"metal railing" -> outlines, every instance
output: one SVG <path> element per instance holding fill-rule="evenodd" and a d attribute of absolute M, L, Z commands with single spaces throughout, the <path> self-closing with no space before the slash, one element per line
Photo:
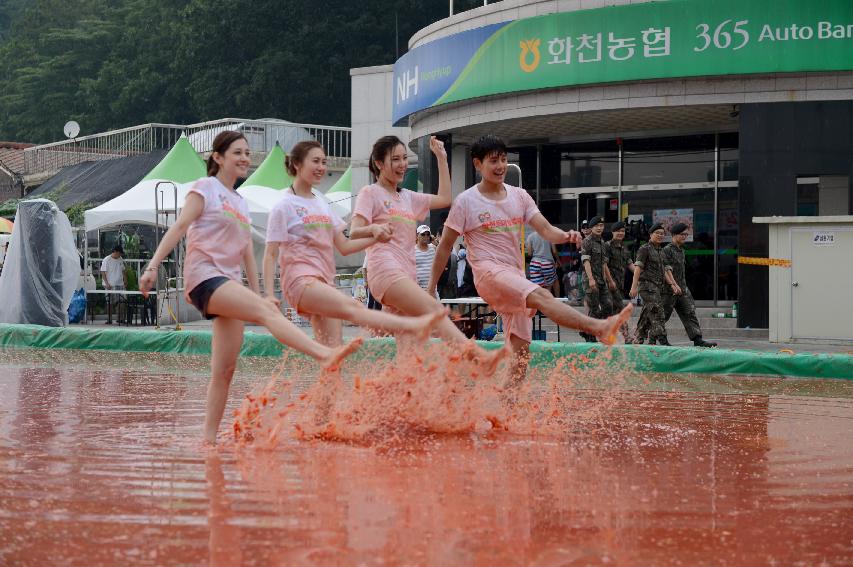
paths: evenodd
<path fill-rule="evenodd" d="M 213 139 L 222 131 L 235 130 L 244 133 L 253 152 L 265 156 L 278 142 L 286 152 L 296 143 L 303 140 L 316 140 L 323 144 L 329 158 L 329 167 L 344 168 L 349 165 L 351 154 L 351 128 L 310 124 L 293 123 L 276 119 L 259 119 L 224 118 L 216 120 L 187 125 L 152 123 L 32 147 L 24 149 L 24 168 L 26 176 L 53 174 L 63 167 L 89 161 L 106 160 L 147 153 L 155 150 L 171 148 L 182 134 L 186 134 L 193 147 L 202 155 L 211 152 Z"/>

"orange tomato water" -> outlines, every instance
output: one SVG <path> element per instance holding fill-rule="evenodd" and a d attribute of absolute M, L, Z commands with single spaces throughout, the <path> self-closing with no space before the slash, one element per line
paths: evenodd
<path fill-rule="evenodd" d="M 512 396 L 501 390 L 496 377 L 473 376 L 477 368 L 432 352 L 422 355 L 423 365 L 370 361 L 346 363 L 342 374 L 318 385 L 316 367 L 292 359 L 279 369 L 268 361 L 243 361 L 234 381 L 217 449 L 204 449 L 199 442 L 207 383 L 207 362 L 204 358 L 0 350 L 0 565 L 647 565 L 651 564 L 840 565 L 853 562 L 853 382 L 634 375 L 603 360 L 597 366 L 570 359 L 555 368 L 531 370 L 527 385 Z M 233 423 L 240 421 L 252 435 L 233 440 Z"/>

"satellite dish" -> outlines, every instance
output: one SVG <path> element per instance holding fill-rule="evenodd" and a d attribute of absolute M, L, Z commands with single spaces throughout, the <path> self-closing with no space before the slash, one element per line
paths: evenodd
<path fill-rule="evenodd" d="M 80 125 L 75 121 L 71 120 L 66 123 L 63 130 L 66 137 L 71 138 L 76 138 L 80 131 Z"/>

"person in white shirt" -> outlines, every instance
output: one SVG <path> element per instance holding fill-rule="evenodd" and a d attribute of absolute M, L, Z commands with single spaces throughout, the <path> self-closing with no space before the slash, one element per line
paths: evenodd
<path fill-rule="evenodd" d="M 119 244 L 113 247 L 111 254 L 104 258 L 101 265 L 100 270 L 104 290 L 123 291 L 126 289 L 126 276 L 123 256 L 123 249 Z M 119 298 L 119 295 L 108 294 L 107 299 L 111 306 L 115 304 Z"/>
<path fill-rule="evenodd" d="M 426 225 L 421 225 L 417 227 L 417 237 L 415 249 L 416 273 L 418 285 L 423 289 L 426 289 L 428 284 L 431 273 L 432 263 L 435 256 L 435 247 L 431 242 L 432 237 L 430 227 Z"/>

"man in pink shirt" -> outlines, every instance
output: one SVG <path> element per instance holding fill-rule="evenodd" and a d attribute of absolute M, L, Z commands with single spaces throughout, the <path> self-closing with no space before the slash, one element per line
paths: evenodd
<path fill-rule="evenodd" d="M 604 320 L 591 318 L 562 303 L 549 292 L 528 280 L 525 276 L 521 245 L 523 226 L 529 225 L 546 240 L 553 243 L 581 242 L 581 235 L 575 231 L 566 232 L 551 225 L 539 211 L 533 200 L 524 189 L 504 184 L 507 167 L 507 152 L 505 144 L 498 138 L 488 135 L 477 140 L 471 148 L 473 163 L 483 180 L 455 198 L 445 225 L 445 231 L 434 260 L 428 291 L 431 295 L 458 235 L 464 235 L 475 280 L 475 285 L 484 300 L 502 317 L 508 345 L 516 362 L 508 385 L 518 385 L 525 375 L 530 342 L 532 337 L 532 318 L 537 310 L 559 325 L 587 332 L 598 337 L 603 343 L 612 344 L 616 339 L 618 327 L 631 315 L 631 303 L 619 314 Z"/>

